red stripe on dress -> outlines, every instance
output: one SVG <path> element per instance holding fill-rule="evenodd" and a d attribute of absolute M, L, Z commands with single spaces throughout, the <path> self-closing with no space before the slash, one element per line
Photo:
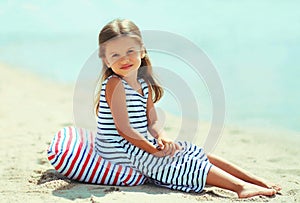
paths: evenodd
<path fill-rule="evenodd" d="M 106 169 L 103 175 L 100 183 L 105 184 L 105 180 L 110 169 L 111 165 L 111 163 L 110 162 L 106 162 L 108 163 L 106 167 Z"/>
<path fill-rule="evenodd" d="M 94 168 L 88 182 L 91 182 L 93 179 L 98 166 L 99 166 L 99 157 L 98 160 L 96 162 L 94 167 L 91 168 Z M 91 149 L 95 150 L 94 149 L 94 139 L 93 134 L 90 130 L 90 137 L 89 135 L 90 139 L 89 141 Z"/>
<path fill-rule="evenodd" d="M 50 155 L 52 156 L 48 156 L 48 160 L 50 161 L 55 158 L 56 155 Z"/>
<path fill-rule="evenodd" d="M 96 165 L 95 165 L 90 178 L 88 181 L 88 182 L 92 182 L 92 181 L 99 166 L 102 160 L 102 159 L 99 155 L 98 158 L 96 162 Z"/>
<path fill-rule="evenodd" d="M 93 149 L 94 149 L 94 137 L 92 132 L 90 132 L 90 144 Z"/>
<path fill-rule="evenodd" d="M 71 164 L 68 170 L 65 174 L 65 176 L 67 176 L 72 172 L 73 168 L 74 167 L 76 162 L 77 162 L 79 156 L 83 145 L 83 143 L 80 139 L 79 142 L 80 143 L 78 149 L 76 149 L 77 151 L 75 156 L 72 162 L 71 163 Z M 82 138 L 82 129 L 80 129 L 80 132 Z"/>
<path fill-rule="evenodd" d="M 87 156 L 82 168 L 81 169 L 81 170 L 77 178 L 79 180 L 80 180 L 83 174 L 86 169 L 86 167 L 90 159 L 91 155 L 93 151 L 92 144 L 90 144 L 90 149 Z"/>
<path fill-rule="evenodd" d="M 127 185 L 128 185 L 127 182 L 130 178 L 132 175 L 133 169 L 130 167 L 129 173 L 126 178 L 123 182 Z"/>
<path fill-rule="evenodd" d="M 59 153 L 58 152 L 58 146 L 60 142 L 61 136 L 61 131 L 59 131 L 57 135 L 58 138 L 57 139 L 55 147 L 55 154 Z"/>
<path fill-rule="evenodd" d="M 60 170 L 59 169 L 62 165 L 68 153 L 68 151 L 70 147 L 70 145 L 72 141 L 72 130 L 70 126 L 69 128 L 70 134 L 69 139 L 67 145 L 68 146 L 64 149 L 66 150 L 61 158 L 61 159 L 59 163 L 55 168 L 56 170 Z"/>
<path fill-rule="evenodd" d="M 118 180 L 118 178 L 122 170 L 122 166 L 120 165 L 118 165 L 118 169 L 115 177 L 113 183 L 113 185 L 117 185 L 116 184 Z"/>
<path fill-rule="evenodd" d="M 138 176 L 139 176 L 137 180 L 133 185 L 138 185 L 139 183 L 139 182 L 143 176 L 144 175 L 139 174 Z"/>
<path fill-rule="evenodd" d="M 85 139 L 84 141 L 83 131 L 81 127 L 80 130 L 80 138 L 81 138 L 80 142 L 84 143 Z"/>

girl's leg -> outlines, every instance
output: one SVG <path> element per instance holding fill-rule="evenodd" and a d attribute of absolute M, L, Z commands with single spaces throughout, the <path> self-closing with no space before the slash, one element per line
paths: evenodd
<path fill-rule="evenodd" d="M 209 161 L 214 165 L 232 175 L 244 181 L 260 186 L 267 188 L 272 188 L 276 190 L 276 191 L 280 191 L 281 189 L 281 187 L 279 185 L 271 183 L 261 178 L 256 176 L 241 168 L 221 158 L 214 155 L 208 155 Z"/>
<path fill-rule="evenodd" d="M 207 175 L 206 185 L 207 184 L 225 189 L 227 189 L 233 191 L 237 193 L 238 197 L 243 198 L 251 197 L 253 196 L 260 195 L 271 196 L 275 194 L 277 190 L 262 187 L 251 183 L 246 182 L 232 175 L 213 165 Z"/>

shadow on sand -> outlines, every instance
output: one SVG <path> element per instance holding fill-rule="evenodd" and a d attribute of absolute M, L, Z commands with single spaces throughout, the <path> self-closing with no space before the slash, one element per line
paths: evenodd
<path fill-rule="evenodd" d="M 151 183 L 147 183 L 143 185 L 130 187 L 126 186 L 117 186 L 103 185 L 89 184 L 71 180 L 63 176 L 53 169 L 48 170 L 43 172 L 41 176 L 37 182 L 37 185 L 43 185 L 49 188 L 53 189 L 52 194 L 55 196 L 65 198 L 70 200 L 83 199 L 89 198 L 93 196 L 98 197 L 104 197 L 106 194 L 114 192 L 136 192 L 155 195 L 173 193 L 179 193 L 186 194 L 185 192 L 177 191 L 157 186 Z M 216 193 L 212 190 L 205 190 L 201 193 L 187 193 L 190 195 L 202 196 L 203 195 L 212 197 L 223 198 L 228 198 L 228 195 L 224 196 Z"/>

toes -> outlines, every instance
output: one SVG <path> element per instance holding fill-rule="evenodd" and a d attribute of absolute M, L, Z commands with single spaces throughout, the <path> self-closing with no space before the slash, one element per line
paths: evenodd
<path fill-rule="evenodd" d="M 276 190 L 276 192 L 280 191 L 282 188 L 278 185 L 273 185 L 268 188 Z"/>

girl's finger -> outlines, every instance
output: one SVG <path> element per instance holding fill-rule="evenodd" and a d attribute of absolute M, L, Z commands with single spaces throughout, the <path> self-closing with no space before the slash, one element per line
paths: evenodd
<path fill-rule="evenodd" d="M 174 143 L 170 143 L 170 155 L 172 158 L 174 154 L 176 149 L 175 150 L 175 146 Z"/>
<path fill-rule="evenodd" d="M 174 142 L 172 145 L 172 152 L 170 156 L 173 157 L 176 151 L 176 146 Z"/>
<path fill-rule="evenodd" d="M 164 147 L 165 145 L 164 150 L 164 151 L 166 155 L 170 155 L 170 151 L 171 153 L 170 149 L 171 151 L 170 144 L 165 144 Z"/>
<path fill-rule="evenodd" d="M 182 147 L 176 143 L 175 142 L 175 146 L 176 150 L 182 150 Z"/>
<path fill-rule="evenodd" d="M 157 140 L 158 144 L 158 148 L 159 150 L 163 150 L 164 149 L 164 145 L 162 140 L 160 138 L 158 139 Z"/>

